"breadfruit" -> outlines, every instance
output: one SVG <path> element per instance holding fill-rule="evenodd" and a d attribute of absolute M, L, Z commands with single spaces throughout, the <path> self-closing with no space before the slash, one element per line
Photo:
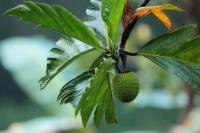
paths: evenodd
<path fill-rule="evenodd" d="M 122 102 L 127 103 L 133 101 L 137 96 L 139 92 L 139 82 L 137 76 L 136 77 L 135 73 L 131 72 L 126 72 L 128 73 L 123 73 L 115 75 L 112 82 L 112 89 L 115 96 Z"/>

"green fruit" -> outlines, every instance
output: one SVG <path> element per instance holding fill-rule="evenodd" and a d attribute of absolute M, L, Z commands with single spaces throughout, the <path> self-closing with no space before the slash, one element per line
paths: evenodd
<path fill-rule="evenodd" d="M 128 72 L 126 73 L 122 73 L 117 75 L 113 78 L 112 85 L 113 91 L 117 98 L 122 102 L 127 103 L 132 101 L 137 97 L 139 90 L 139 82 L 137 76 L 132 72 Z"/>

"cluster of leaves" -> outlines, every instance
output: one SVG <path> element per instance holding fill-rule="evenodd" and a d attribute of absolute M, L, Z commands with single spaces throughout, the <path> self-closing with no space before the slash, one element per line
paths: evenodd
<path fill-rule="evenodd" d="M 94 10 L 90 9 L 91 12 L 100 12 L 102 16 L 97 16 L 102 18 L 105 31 L 99 31 L 97 27 L 91 26 L 89 22 L 85 23 L 73 15 L 66 9 L 62 6 L 26 1 L 22 4 L 7 11 L 6 14 L 13 16 L 16 16 L 23 20 L 30 21 L 37 24 L 40 27 L 46 27 L 61 33 L 66 36 L 62 38 L 57 42 L 58 47 L 54 48 L 50 51 L 51 55 L 48 59 L 46 74 L 40 81 L 41 87 L 42 89 L 55 77 L 64 69 L 82 56 L 92 52 L 101 53 L 93 62 L 90 68 L 85 72 L 66 83 L 60 91 L 58 98 L 62 104 L 70 103 L 74 106 L 76 115 L 80 112 L 82 119 L 83 125 L 86 126 L 89 119 L 94 110 L 94 119 L 96 126 L 100 125 L 103 115 L 108 124 L 117 123 L 117 119 L 115 111 L 111 87 L 110 83 L 112 76 L 115 72 L 116 58 L 120 58 L 117 52 L 117 38 L 118 30 L 125 7 L 124 24 L 124 28 L 126 28 L 129 22 L 136 18 L 145 16 L 152 12 L 169 30 L 172 26 L 170 21 L 166 15 L 160 10 L 182 10 L 175 6 L 169 5 L 155 6 L 139 8 L 135 11 L 129 7 L 127 8 L 127 0 L 105 0 L 99 1 L 95 0 L 91 0 L 92 4 L 99 10 Z M 183 27 L 176 31 L 165 34 L 149 42 L 142 48 L 138 51 L 137 55 L 141 55 L 147 58 L 164 69 L 178 76 L 194 88 L 195 92 L 200 92 L 200 37 L 193 38 L 192 36 L 195 30 L 195 26 L 191 25 Z M 106 47 L 99 38 L 99 32 L 106 41 Z M 90 21 L 95 21 L 96 16 L 91 16 L 95 19 L 89 20 Z"/>

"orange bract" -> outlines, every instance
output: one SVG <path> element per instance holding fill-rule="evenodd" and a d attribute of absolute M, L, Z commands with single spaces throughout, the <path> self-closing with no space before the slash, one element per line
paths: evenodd
<path fill-rule="evenodd" d="M 133 20 L 137 18 L 140 18 L 145 16 L 151 13 L 158 19 L 170 30 L 172 29 L 172 25 L 171 21 L 168 17 L 162 10 L 167 10 L 180 11 L 184 11 L 176 6 L 169 4 L 164 4 L 166 5 L 155 6 L 141 7 L 139 8 L 130 15 L 131 14 L 125 15 L 126 19 L 126 22 L 123 23 L 125 28 L 126 26 L 127 28 L 128 23 Z"/>
<path fill-rule="evenodd" d="M 165 26 L 166 27 L 170 30 L 173 28 L 172 22 L 170 20 L 167 15 L 158 9 L 153 9 L 155 10 L 152 10 L 153 15 L 157 17 L 156 18 L 160 20 L 162 24 L 163 23 Z"/>
<path fill-rule="evenodd" d="M 123 18 L 123 26 L 126 27 L 127 27 L 131 19 L 132 13 L 133 15 L 135 11 L 133 10 L 135 9 L 132 9 L 127 0 L 124 11 L 125 13 L 124 17 Z"/>

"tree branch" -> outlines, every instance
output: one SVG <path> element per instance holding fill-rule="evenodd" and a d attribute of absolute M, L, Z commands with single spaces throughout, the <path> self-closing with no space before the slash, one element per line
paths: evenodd
<path fill-rule="evenodd" d="M 198 33 L 200 33 L 200 16 L 199 18 L 200 12 L 199 8 L 200 2 L 199 4 L 198 0 L 187 0 L 187 4 L 188 6 L 191 19 L 196 22 L 198 29 L 197 27 Z"/>
<path fill-rule="evenodd" d="M 151 1 L 149 0 L 145 0 L 138 6 L 140 7 L 144 7 Z"/>
<path fill-rule="evenodd" d="M 124 31 L 122 36 L 121 43 L 119 47 L 119 48 L 123 50 L 125 47 L 127 41 L 129 37 L 131 32 L 138 20 L 138 18 L 136 18 L 131 22 L 130 22 L 126 29 Z M 147 5 L 150 1 L 151 0 L 145 0 L 137 7 L 140 8 L 138 7 L 143 7 Z"/>
<path fill-rule="evenodd" d="M 126 53 L 121 52 L 124 51 L 125 46 L 128 39 L 132 30 L 136 24 L 138 20 L 137 16 L 136 18 L 129 23 L 127 27 L 127 28 L 124 29 L 120 45 L 119 44 L 118 51 L 119 55 L 122 61 L 123 69 L 123 71 L 126 71 L 126 65 L 127 59 L 126 55 L 127 57 Z M 138 7 L 138 8 L 141 7 L 145 7 L 150 1 L 151 0 L 144 0 Z"/>

